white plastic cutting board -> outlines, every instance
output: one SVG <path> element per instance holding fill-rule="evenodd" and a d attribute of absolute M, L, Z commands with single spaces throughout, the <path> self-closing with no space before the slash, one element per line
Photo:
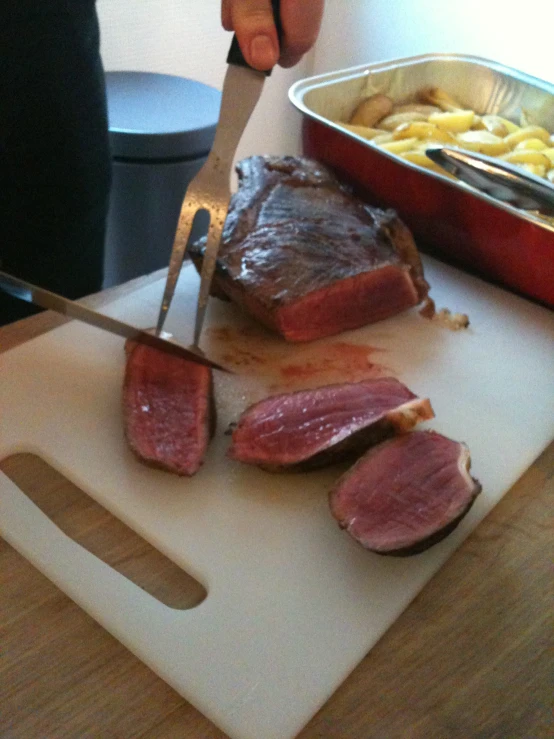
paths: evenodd
<path fill-rule="evenodd" d="M 469 533 L 554 437 L 554 313 L 427 259 L 426 272 L 437 305 L 469 313 L 471 328 L 457 333 L 420 317 L 416 311 L 306 347 L 290 346 L 256 328 L 232 306 L 212 299 L 204 347 L 218 357 L 233 349 L 221 337 L 250 335 L 248 349 L 240 348 L 248 376 L 218 376 L 216 383 L 219 427 L 202 471 L 190 480 L 142 466 L 127 449 L 121 432 L 120 397 L 124 358 L 122 341 L 98 330 L 73 322 L 0 356 L 0 457 L 22 450 L 37 453 L 205 585 L 209 595 L 199 607 L 186 611 L 169 609 L 69 539 L 4 476 L 0 474 L 0 516 L 3 536 L 75 601 L 233 739 L 283 739 L 294 736 L 327 699 Z M 351 344 L 368 345 L 370 360 L 380 362 L 383 374 L 393 373 L 419 395 L 430 397 L 437 417 L 426 425 L 470 445 L 473 473 L 482 483 L 484 491 L 454 534 L 424 554 L 408 559 L 385 558 L 366 552 L 337 527 L 328 510 L 327 491 L 344 467 L 304 474 L 271 474 L 226 460 L 227 426 L 249 402 L 268 392 L 256 374 L 253 347 L 294 369 L 313 355 L 315 363 Z M 164 284 L 160 281 L 110 305 L 106 312 L 144 327 L 154 324 Z M 197 283 L 195 271 L 184 269 L 166 327 L 180 340 L 189 343 Z M 324 381 L 311 373 L 305 384 Z"/>

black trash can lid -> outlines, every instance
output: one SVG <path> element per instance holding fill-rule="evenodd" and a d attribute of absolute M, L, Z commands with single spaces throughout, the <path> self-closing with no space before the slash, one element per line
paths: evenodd
<path fill-rule="evenodd" d="M 134 159 L 160 159 L 193 158 L 207 154 L 212 144 L 219 115 L 221 93 L 213 88 L 199 82 L 175 76 L 153 73 L 120 71 L 106 73 L 106 85 L 108 108 L 110 143 L 113 156 Z"/>

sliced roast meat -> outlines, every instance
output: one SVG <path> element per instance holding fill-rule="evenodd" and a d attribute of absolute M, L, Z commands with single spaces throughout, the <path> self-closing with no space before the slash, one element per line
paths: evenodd
<path fill-rule="evenodd" d="M 306 470 L 337 462 L 360 454 L 370 446 L 396 433 L 410 431 L 419 421 L 432 418 L 434 414 L 428 399 L 420 399 L 395 378 L 379 378 L 353 383 L 335 384 L 313 389 L 272 396 L 252 405 L 242 414 L 232 435 L 232 443 L 228 451 L 229 457 L 270 470 Z"/>
<path fill-rule="evenodd" d="M 131 448 L 140 459 L 148 464 L 165 469 L 180 475 L 192 475 L 197 472 L 203 461 L 210 437 L 215 429 L 212 373 L 209 368 L 166 353 L 139 343 L 129 343 L 127 347 L 127 360 L 123 391 L 123 405 L 125 434 Z"/>
<path fill-rule="evenodd" d="M 467 513 L 481 489 L 480 483 L 470 475 L 470 454 L 466 445 L 449 439 L 433 431 L 415 431 L 383 443 L 367 452 L 337 483 L 330 495 L 330 508 L 339 525 L 366 548 L 379 554 L 403 556 L 424 551 L 447 536 Z"/>
<path fill-rule="evenodd" d="M 428 293 L 419 255 L 411 234 L 394 212 L 370 207 L 352 196 L 327 169 L 313 161 L 295 157 L 256 156 L 243 160 L 237 167 L 239 187 L 232 199 L 224 230 L 213 283 L 213 294 L 227 297 L 244 308 L 257 319 L 292 342 L 309 341 L 381 320 L 419 304 Z M 204 242 L 200 241 L 191 247 L 190 253 L 197 267 L 201 264 Z"/>

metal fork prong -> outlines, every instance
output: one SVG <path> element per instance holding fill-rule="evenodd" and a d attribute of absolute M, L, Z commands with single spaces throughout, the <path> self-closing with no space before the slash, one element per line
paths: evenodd
<path fill-rule="evenodd" d="M 173 247 L 170 260 L 167 278 L 157 324 L 156 329 L 156 335 L 160 335 L 162 331 L 180 273 L 195 216 L 198 209 L 198 203 L 185 200 L 181 209 Z"/>
<path fill-rule="evenodd" d="M 222 234 L 224 222 L 224 218 L 216 218 L 212 212 L 208 232 L 207 240 L 202 263 L 201 278 L 201 283 L 198 296 L 197 310 L 196 314 L 193 346 L 198 347 L 207 306 L 212 278 L 215 269 L 218 249 Z M 226 212 L 228 205 L 225 205 L 221 212 Z"/>

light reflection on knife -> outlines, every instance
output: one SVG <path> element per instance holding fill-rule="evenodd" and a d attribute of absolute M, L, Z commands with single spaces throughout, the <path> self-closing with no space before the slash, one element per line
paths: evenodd
<path fill-rule="evenodd" d="M 137 341 L 179 357 L 216 369 L 228 371 L 203 355 L 199 349 L 190 349 L 176 343 L 137 328 L 131 325 L 92 310 L 78 303 L 0 271 L 0 289 L 9 295 L 80 321 L 125 338 Z"/>

